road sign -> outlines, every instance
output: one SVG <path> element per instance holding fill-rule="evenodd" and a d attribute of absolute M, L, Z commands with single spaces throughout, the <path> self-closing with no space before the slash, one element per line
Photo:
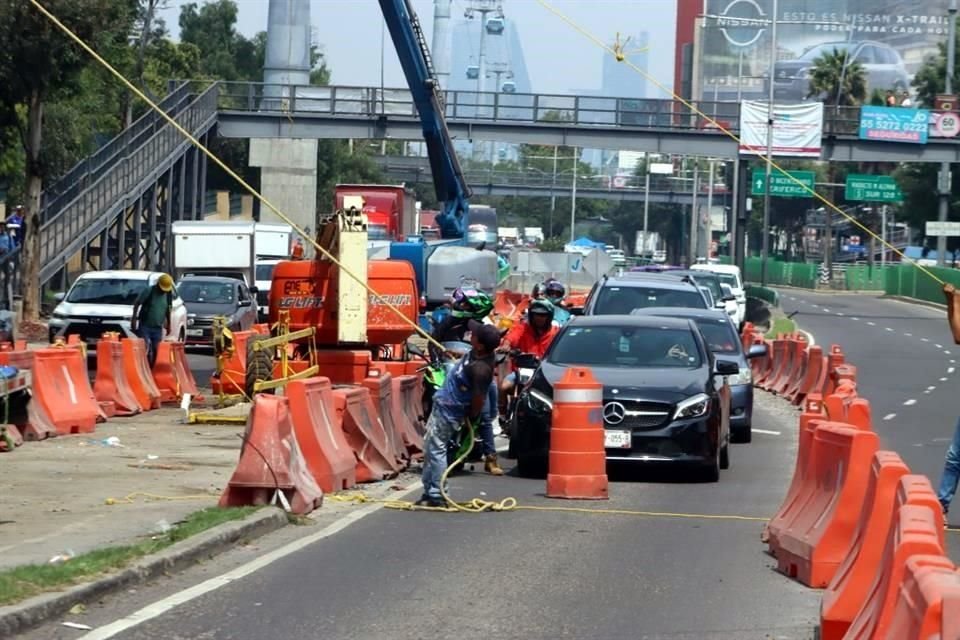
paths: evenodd
<path fill-rule="evenodd" d="M 960 131 L 960 118 L 956 112 L 936 112 L 931 114 L 932 129 L 931 133 L 934 137 L 947 138 L 956 137 Z"/>
<path fill-rule="evenodd" d="M 881 175 L 871 175 L 851 174 L 846 177 L 845 198 L 849 201 L 895 202 L 902 202 L 903 194 L 893 177 Z"/>
<path fill-rule="evenodd" d="M 941 111 L 954 111 L 957 107 L 957 96 L 949 94 L 937 94 L 934 102 L 935 106 L 934 109 Z"/>
<path fill-rule="evenodd" d="M 812 193 L 778 171 L 771 173 L 771 181 L 770 196 L 805 198 L 812 197 Z M 812 191 L 815 185 L 815 173 L 811 171 L 790 171 L 789 174 Z M 762 196 L 765 192 L 765 173 L 755 172 L 752 178 L 752 196 Z"/>
<path fill-rule="evenodd" d="M 950 222 L 928 221 L 926 224 L 926 236 L 960 236 L 960 222 Z"/>

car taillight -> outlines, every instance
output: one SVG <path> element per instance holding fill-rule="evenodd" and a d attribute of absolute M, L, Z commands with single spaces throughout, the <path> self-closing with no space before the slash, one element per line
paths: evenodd
<path fill-rule="evenodd" d="M 427 306 L 427 301 L 425 296 L 421 295 L 419 302 L 419 307 L 421 311 L 425 310 Z"/>

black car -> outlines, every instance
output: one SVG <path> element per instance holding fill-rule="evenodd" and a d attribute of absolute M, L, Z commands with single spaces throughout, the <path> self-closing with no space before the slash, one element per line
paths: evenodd
<path fill-rule="evenodd" d="M 694 320 L 647 316 L 604 315 L 575 317 L 559 333 L 528 386 L 521 392 L 512 428 L 511 451 L 517 460 L 518 474 L 528 477 L 543 475 L 547 466 L 553 405 L 553 386 L 570 366 L 588 366 L 603 387 L 603 414 L 607 460 L 641 463 L 685 463 L 698 467 L 706 481 L 718 481 L 720 469 L 729 467 L 729 441 L 730 389 L 723 377 L 740 372 L 737 363 L 714 359 Z"/>
<path fill-rule="evenodd" d="M 629 315 L 634 309 L 652 307 L 672 307 L 705 309 L 709 306 L 696 281 L 690 276 L 670 276 L 662 274 L 640 273 L 633 273 L 615 277 L 605 276 L 595 284 L 587 299 L 583 315 Z"/>
<path fill-rule="evenodd" d="M 255 295 L 243 281 L 231 278 L 212 276 L 197 276 L 183 277 L 177 285 L 177 289 L 187 309 L 186 343 L 197 345 L 212 345 L 214 319 L 219 316 L 226 318 L 226 326 L 232 331 L 248 330 L 259 320 Z"/>
<path fill-rule="evenodd" d="M 767 350 L 765 345 L 754 345 L 745 353 L 739 336 L 730 318 L 724 311 L 668 308 L 648 308 L 635 310 L 633 315 L 681 318 L 693 320 L 697 325 L 708 347 L 717 359 L 734 363 L 738 366 L 739 372 L 729 376 L 726 381 L 731 390 L 731 403 L 730 426 L 733 441 L 746 443 L 752 441 L 753 380 L 749 359 L 766 356 Z"/>

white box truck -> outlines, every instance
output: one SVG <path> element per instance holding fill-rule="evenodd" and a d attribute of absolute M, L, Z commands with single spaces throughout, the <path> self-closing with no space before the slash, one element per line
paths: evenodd
<path fill-rule="evenodd" d="M 293 231 L 290 225 L 278 223 L 255 223 L 255 249 L 257 258 L 268 258 L 285 260 L 290 258 L 292 246 L 291 241 Z"/>
<path fill-rule="evenodd" d="M 179 279 L 186 275 L 209 275 L 242 279 L 251 289 L 256 287 L 255 223 L 243 221 L 209 221 L 182 221 L 171 224 L 174 242 L 173 255 L 174 278 Z"/>

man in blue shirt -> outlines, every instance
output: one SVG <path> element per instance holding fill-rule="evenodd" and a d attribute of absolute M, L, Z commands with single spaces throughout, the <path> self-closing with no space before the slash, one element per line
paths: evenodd
<path fill-rule="evenodd" d="M 440 490 L 440 482 L 447 465 L 447 445 L 468 419 L 473 425 L 479 425 L 484 418 L 484 408 L 489 410 L 488 399 L 495 368 L 495 351 L 500 343 L 500 334 L 493 325 L 471 325 L 471 338 L 472 350 L 458 362 L 447 376 L 445 383 L 435 394 L 431 413 L 426 426 L 424 459 L 422 475 L 423 494 L 417 506 L 440 507 L 446 506 Z"/>

